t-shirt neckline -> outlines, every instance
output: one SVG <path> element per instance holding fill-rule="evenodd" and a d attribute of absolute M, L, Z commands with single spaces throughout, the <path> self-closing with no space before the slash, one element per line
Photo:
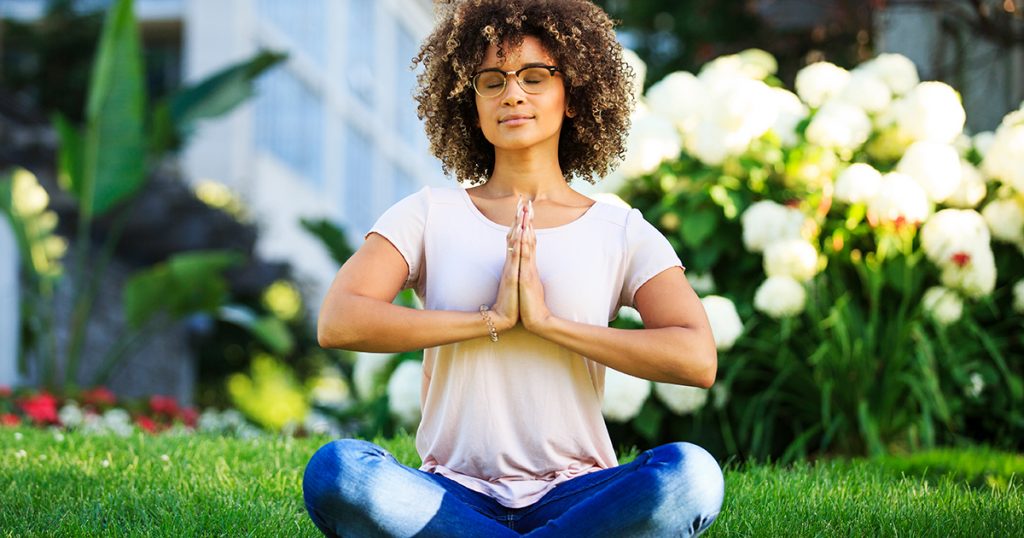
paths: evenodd
<path fill-rule="evenodd" d="M 504 232 L 508 231 L 510 227 L 495 222 L 490 219 L 477 207 L 466 189 L 460 187 L 457 189 L 463 192 L 461 194 L 470 211 L 486 224 L 491 227 Z M 584 220 L 593 212 L 600 202 L 596 201 L 581 215 L 575 219 L 559 226 L 535 229 L 537 234 L 543 234 L 558 231 L 569 227 Z"/>

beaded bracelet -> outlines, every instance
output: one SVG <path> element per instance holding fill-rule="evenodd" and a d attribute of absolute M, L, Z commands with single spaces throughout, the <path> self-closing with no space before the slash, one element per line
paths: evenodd
<path fill-rule="evenodd" d="M 490 338 L 492 342 L 498 342 L 498 334 L 494 326 L 489 314 L 489 306 L 483 303 L 480 307 L 480 312 L 484 319 L 488 327 L 490 334 Z"/>

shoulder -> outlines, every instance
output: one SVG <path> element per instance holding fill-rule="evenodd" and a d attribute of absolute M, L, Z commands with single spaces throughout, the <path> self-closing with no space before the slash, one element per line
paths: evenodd
<path fill-rule="evenodd" d="M 587 194 L 586 196 L 595 202 L 590 211 L 595 213 L 596 220 L 601 220 L 622 229 L 636 228 L 640 222 L 646 223 L 641 213 L 638 209 L 631 207 L 615 195 L 610 195 L 602 193 Z"/>

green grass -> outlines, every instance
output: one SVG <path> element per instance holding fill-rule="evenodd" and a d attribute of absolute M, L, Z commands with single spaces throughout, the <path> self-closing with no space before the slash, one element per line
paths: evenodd
<path fill-rule="evenodd" d="M 201 436 L 92 437 L 71 433 L 58 442 L 52 433 L 41 430 L 0 428 L 0 536 L 318 536 L 316 529 L 307 518 L 301 500 L 300 478 L 307 459 L 327 438 L 247 440 Z M 960 449 L 870 460 L 837 460 L 786 466 L 737 464 L 726 469 L 726 497 L 721 516 L 705 536 L 1024 536 L 1024 457 L 981 449 Z M 405 463 L 419 463 L 410 438 L 404 437 L 382 443 Z"/>

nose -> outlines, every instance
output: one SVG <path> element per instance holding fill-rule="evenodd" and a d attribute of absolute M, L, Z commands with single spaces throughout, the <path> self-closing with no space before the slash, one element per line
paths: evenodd
<path fill-rule="evenodd" d="M 525 91 L 522 88 L 517 78 L 513 75 L 508 77 L 502 98 L 502 104 L 505 105 L 513 106 L 524 102 Z"/>

